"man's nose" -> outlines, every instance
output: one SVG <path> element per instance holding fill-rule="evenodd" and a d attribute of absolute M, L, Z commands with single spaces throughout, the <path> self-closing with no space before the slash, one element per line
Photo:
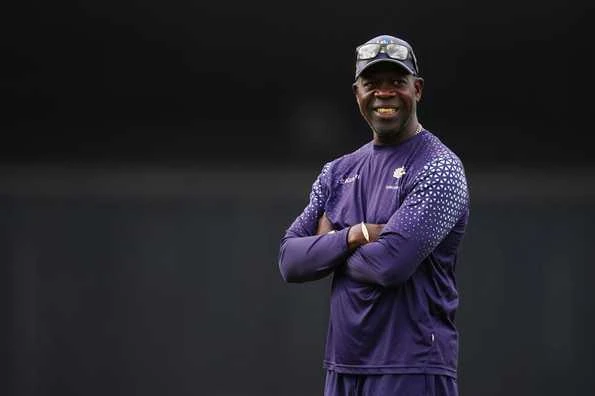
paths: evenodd
<path fill-rule="evenodd" d="M 378 97 L 390 97 L 395 95 L 396 91 L 395 87 L 391 84 L 383 83 L 378 88 L 374 94 Z"/>

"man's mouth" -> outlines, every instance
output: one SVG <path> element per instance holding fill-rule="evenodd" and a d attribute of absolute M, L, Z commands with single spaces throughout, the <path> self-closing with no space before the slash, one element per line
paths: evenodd
<path fill-rule="evenodd" d="M 394 107 L 376 107 L 378 108 L 374 108 L 374 111 L 377 115 L 382 116 L 391 116 L 396 114 L 398 110 L 398 108 Z"/>

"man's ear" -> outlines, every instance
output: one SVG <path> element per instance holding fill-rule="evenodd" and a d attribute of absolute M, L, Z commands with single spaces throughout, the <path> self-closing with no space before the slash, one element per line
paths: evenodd
<path fill-rule="evenodd" d="M 358 86 L 357 81 L 352 84 L 352 90 L 358 104 L 359 106 L 359 98 L 357 94 L 358 88 Z"/>
<path fill-rule="evenodd" d="M 415 96 L 417 101 L 419 101 L 421 100 L 424 84 L 424 79 L 420 77 L 416 77 L 414 82 L 415 92 Z"/>

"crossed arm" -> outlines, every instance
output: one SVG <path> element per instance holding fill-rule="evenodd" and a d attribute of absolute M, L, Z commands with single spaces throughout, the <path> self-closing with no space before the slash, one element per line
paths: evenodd
<path fill-rule="evenodd" d="M 282 239 L 279 257 L 279 265 L 280 271 L 285 281 L 298 283 L 316 280 L 326 277 L 337 268 L 344 265 L 348 256 L 361 246 L 373 242 L 377 240 L 383 228 L 383 224 L 366 224 L 369 234 L 370 242 L 365 239 L 361 224 L 357 224 L 338 231 L 334 230 L 331 223 L 324 212 L 316 223 L 307 221 L 303 223 L 298 220 L 290 228 Z M 309 232 L 307 227 L 316 228 Z"/>
<path fill-rule="evenodd" d="M 388 233 L 380 237 L 387 224 L 365 224 L 369 234 L 369 241 L 365 239 L 362 230 L 362 223 L 349 227 L 347 234 L 347 243 L 350 253 L 345 257 L 344 266 L 345 274 L 356 280 L 366 283 L 371 283 L 386 287 L 395 286 L 404 282 L 411 276 L 421 261 L 414 249 L 407 248 L 415 246 L 415 242 L 399 233 Z M 316 235 L 323 235 L 336 232 L 324 212 L 318 222 Z"/>
<path fill-rule="evenodd" d="M 414 188 L 401 205 L 385 224 L 366 224 L 370 234 L 370 242 L 365 241 L 360 223 L 334 232 L 330 222 L 324 213 L 323 198 L 313 193 L 308 210 L 295 221 L 282 239 L 279 260 L 279 265 L 283 278 L 289 282 L 302 282 L 323 278 L 340 266 L 344 266 L 345 274 L 355 280 L 387 287 L 397 286 L 405 282 L 415 271 L 419 265 L 451 231 L 468 209 L 468 191 L 462 166 L 455 161 L 442 159 L 428 165 L 417 180 Z"/>
<path fill-rule="evenodd" d="M 361 223 L 351 226 L 348 232 L 347 241 L 350 252 L 351 251 L 367 243 L 376 241 L 382 231 L 384 224 L 374 224 L 366 223 L 366 227 L 368 231 L 370 241 L 368 242 L 364 236 Z M 331 232 L 335 232 L 330 221 L 326 215 L 326 213 L 323 213 L 318 222 L 316 235 L 322 235 Z"/>
<path fill-rule="evenodd" d="M 380 236 L 384 229 L 386 224 L 365 224 L 369 234 L 369 241 L 365 239 L 362 229 L 362 223 L 349 227 L 347 239 L 351 254 L 346 258 L 345 266 L 345 273 L 354 279 L 367 283 L 372 283 L 387 287 L 395 286 L 403 282 L 412 275 L 421 260 L 417 260 L 404 254 L 398 255 L 390 241 L 395 237 L 387 234 L 384 239 L 380 240 Z M 324 212 L 318 222 L 317 235 L 322 235 L 335 232 L 327 216 Z M 366 244 L 370 244 L 364 249 L 358 249 Z"/>

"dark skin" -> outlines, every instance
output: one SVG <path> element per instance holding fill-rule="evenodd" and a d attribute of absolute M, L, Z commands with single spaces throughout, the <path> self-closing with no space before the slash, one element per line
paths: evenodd
<path fill-rule="evenodd" d="M 353 85 L 353 91 L 361 114 L 372 130 L 374 144 L 381 145 L 389 145 L 398 144 L 414 136 L 419 123 L 417 117 L 417 104 L 421 99 L 423 87 L 423 79 L 412 75 L 403 68 L 393 63 L 387 62 L 380 62 L 366 69 L 359 77 Z M 363 233 L 361 223 L 350 227 L 348 235 L 348 246 L 352 250 L 367 243 Z M 322 214 L 318 224 L 317 235 L 327 233 L 333 230 L 332 225 L 326 214 Z M 377 241 L 384 227 L 384 224 L 366 224 L 371 242 Z"/>
<path fill-rule="evenodd" d="M 351 226 L 348 235 L 348 246 L 350 250 L 354 249 L 369 242 L 366 240 L 362 231 L 362 226 L 360 222 L 358 224 Z M 327 233 L 333 231 L 333 227 L 330 221 L 326 215 L 326 213 L 324 213 L 319 220 L 318 227 L 316 235 L 326 234 Z M 378 240 L 380 234 L 384 228 L 384 224 L 372 224 L 366 223 L 366 227 L 368 231 L 371 242 Z"/>
<path fill-rule="evenodd" d="M 413 136 L 419 123 L 417 117 L 417 104 L 421 99 L 423 87 L 423 79 L 412 75 L 403 68 L 393 63 L 387 62 L 381 62 L 371 66 L 363 72 L 353 85 L 353 90 L 361 114 L 372 130 L 374 143 L 378 145 L 388 145 L 397 144 Z"/>

